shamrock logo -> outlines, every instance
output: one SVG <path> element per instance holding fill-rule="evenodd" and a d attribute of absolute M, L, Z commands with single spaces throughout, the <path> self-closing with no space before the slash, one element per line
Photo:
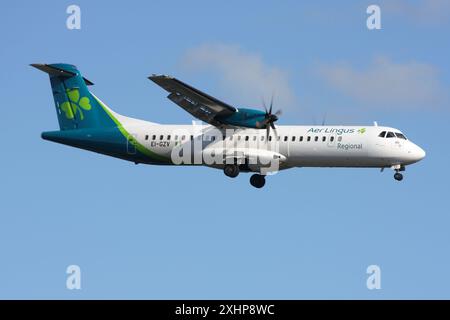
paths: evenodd
<path fill-rule="evenodd" d="M 60 109 L 64 112 L 67 119 L 73 119 L 78 112 L 82 121 L 84 118 L 83 110 L 87 111 L 91 109 L 90 101 L 88 97 L 80 97 L 79 90 L 77 89 L 67 89 L 66 92 L 68 96 L 69 100 L 60 105 Z"/>
<path fill-rule="evenodd" d="M 366 132 L 366 128 L 362 128 L 357 131 L 361 134 L 364 134 Z"/>

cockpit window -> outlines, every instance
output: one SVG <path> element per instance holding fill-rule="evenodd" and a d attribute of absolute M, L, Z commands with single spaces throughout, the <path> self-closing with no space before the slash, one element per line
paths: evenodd
<path fill-rule="evenodd" d="M 388 132 L 384 131 L 380 133 L 378 137 L 385 138 L 394 138 L 396 137 L 400 139 L 407 140 L 407 139 L 402 133 L 396 132 Z"/>
<path fill-rule="evenodd" d="M 395 134 L 397 137 L 397 138 L 405 140 L 407 140 L 407 138 L 401 133 L 397 133 L 399 132 L 395 133 Z"/>
<path fill-rule="evenodd" d="M 393 132 L 387 132 L 386 138 L 395 138 L 395 136 Z"/>

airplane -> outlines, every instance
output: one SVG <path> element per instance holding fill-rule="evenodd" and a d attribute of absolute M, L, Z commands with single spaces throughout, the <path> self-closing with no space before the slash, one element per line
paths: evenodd
<path fill-rule="evenodd" d="M 222 170 L 227 177 L 236 178 L 240 172 L 252 173 L 249 183 L 256 188 L 263 188 L 267 177 L 281 170 L 300 167 L 329 167 L 394 169 L 394 179 L 402 182 L 406 166 L 422 160 L 426 154 L 424 150 L 410 140 L 398 129 L 376 125 L 360 126 L 302 125 L 297 126 L 275 125 L 281 113 L 273 111 L 273 98 L 268 108 L 264 103 L 265 111 L 246 108 L 238 108 L 217 99 L 173 77 L 165 75 L 151 75 L 149 79 L 167 91 L 169 99 L 198 119 L 207 123 L 199 125 L 165 125 L 127 117 L 115 112 L 87 89 L 94 84 L 82 76 L 74 64 L 30 64 L 49 75 L 60 130 L 42 132 L 43 139 L 141 164 L 160 165 L 201 165 Z"/>

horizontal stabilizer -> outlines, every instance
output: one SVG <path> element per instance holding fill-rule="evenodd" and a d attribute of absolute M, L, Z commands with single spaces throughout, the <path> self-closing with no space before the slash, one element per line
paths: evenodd
<path fill-rule="evenodd" d="M 32 64 L 30 65 L 52 76 L 62 77 L 66 77 L 68 78 L 72 77 L 76 75 L 76 73 L 71 71 L 56 67 L 51 65 L 45 64 Z M 86 85 L 94 85 L 94 83 L 83 77 L 83 79 Z"/>

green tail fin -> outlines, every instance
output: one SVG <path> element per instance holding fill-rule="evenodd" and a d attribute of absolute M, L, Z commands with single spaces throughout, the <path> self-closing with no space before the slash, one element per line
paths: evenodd
<path fill-rule="evenodd" d="M 51 86 L 58 118 L 60 130 L 69 130 L 85 128 L 111 127 L 116 126 L 114 122 L 97 100 L 90 92 L 86 86 L 94 84 L 83 77 L 75 66 L 68 64 L 30 64 L 34 67 L 49 74 Z"/>

